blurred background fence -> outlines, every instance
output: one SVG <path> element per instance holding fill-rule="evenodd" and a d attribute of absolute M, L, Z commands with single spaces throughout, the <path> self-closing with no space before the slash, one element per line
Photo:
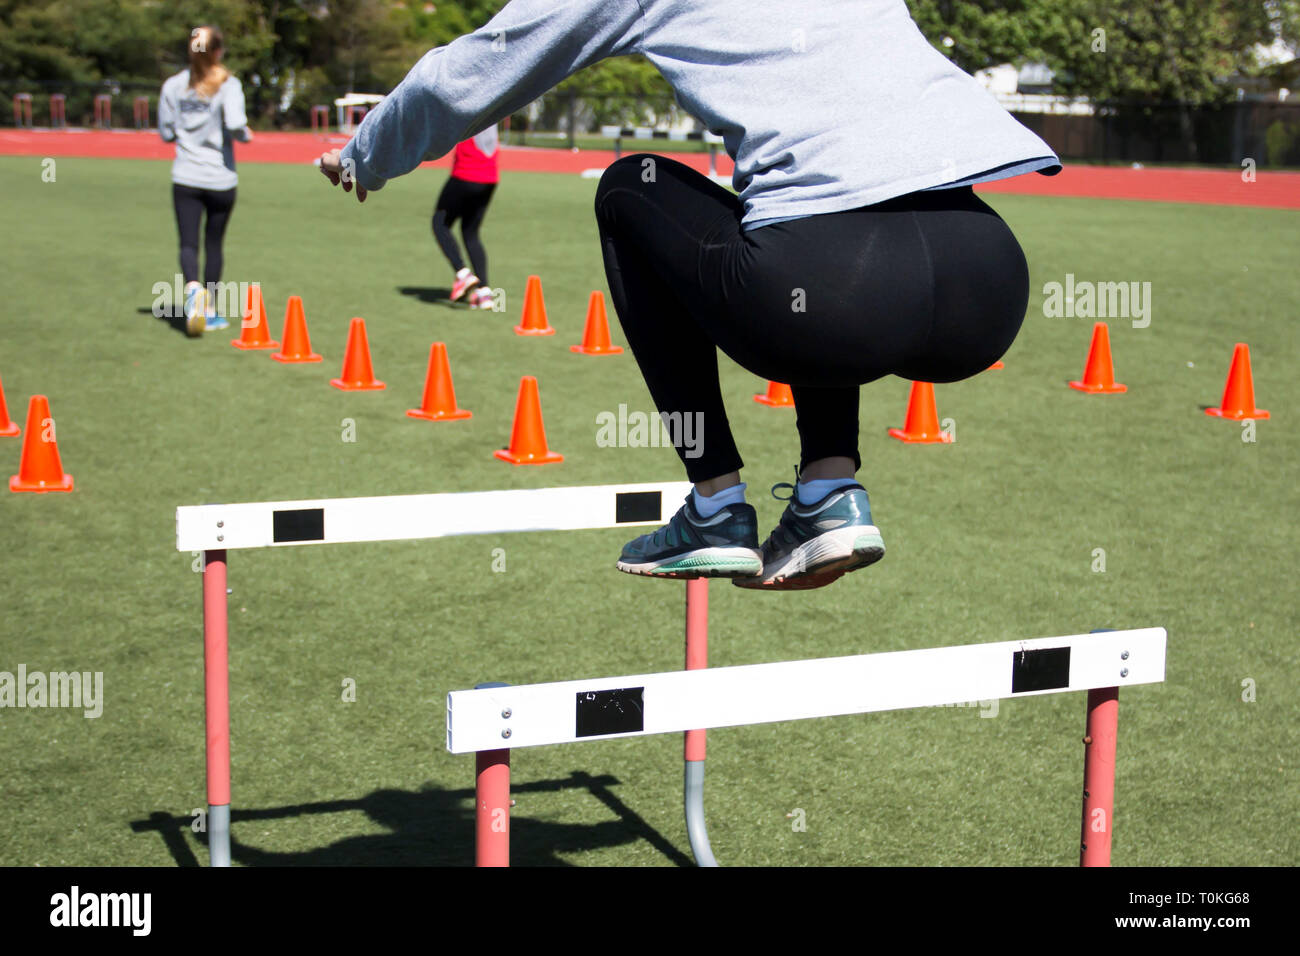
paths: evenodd
<path fill-rule="evenodd" d="M 1085 162 L 1206 164 L 1239 166 L 1245 158 L 1253 159 L 1259 168 L 1300 167 L 1300 102 L 1280 102 L 1274 99 L 1245 99 L 1214 106 L 1190 106 L 1173 103 L 1088 103 L 1085 110 L 1021 111 L 1014 102 L 1006 104 L 1021 122 L 1044 138 L 1063 159 Z M 517 146 L 592 149 L 610 147 L 611 141 L 598 135 L 601 126 L 612 125 L 695 131 L 700 125 L 677 104 L 672 94 L 654 95 L 553 90 L 502 123 L 503 141 Z M 110 123 L 115 130 L 157 126 L 158 85 L 141 83 L 0 82 L 3 111 L 0 122 L 9 127 L 26 120 L 26 105 L 18 113 L 11 108 L 15 94 L 28 93 L 33 126 L 51 127 L 51 94 L 63 94 L 68 127 L 94 128 L 96 95 L 111 95 Z M 328 105 L 331 129 L 337 128 L 333 99 L 349 92 L 342 88 L 317 88 L 312 102 L 299 97 L 284 109 L 255 108 L 257 88 L 246 88 L 255 127 L 266 129 L 309 129 L 311 105 Z M 699 142 L 675 142 L 667 148 L 677 152 L 706 149 Z M 138 97 L 147 101 L 144 124 L 135 104 Z"/>

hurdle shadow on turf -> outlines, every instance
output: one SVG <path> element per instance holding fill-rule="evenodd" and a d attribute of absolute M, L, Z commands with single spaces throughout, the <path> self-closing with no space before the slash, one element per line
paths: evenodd
<path fill-rule="evenodd" d="M 153 307 L 141 307 L 136 310 L 138 314 L 149 315 L 159 319 L 161 321 L 166 323 L 175 331 L 183 335 L 187 335 L 184 314 L 156 316 Z"/>
<path fill-rule="evenodd" d="M 428 786 L 420 791 L 378 790 L 358 799 L 326 801 L 262 809 L 232 810 L 231 861 L 250 866 L 460 866 L 473 864 L 475 835 L 474 788 L 447 790 Z M 611 791 L 620 781 L 611 775 L 594 776 L 575 770 L 568 778 L 511 784 L 511 864 L 526 866 L 569 866 L 562 854 L 626 845 L 643 839 L 677 866 L 691 866 L 694 862 Z M 248 832 L 252 822 L 342 812 L 361 812 L 389 832 L 349 837 L 323 847 L 296 852 L 265 851 L 237 839 L 241 830 Z M 592 825 L 564 824 L 529 818 L 528 795 L 583 788 L 615 814 L 617 819 Z M 191 834 L 192 817 L 158 812 L 130 824 L 134 832 L 158 832 L 179 867 L 197 867 L 206 852 L 206 834 Z"/>
<path fill-rule="evenodd" d="M 399 293 L 415 298 L 422 303 L 438 305 L 454 311 L 469 311 L 468 303 L 464 301 L 454 302 L 450 300 L 451 289 L 443 287 L 422 287 L 406 286 L 397 288 Z"/>

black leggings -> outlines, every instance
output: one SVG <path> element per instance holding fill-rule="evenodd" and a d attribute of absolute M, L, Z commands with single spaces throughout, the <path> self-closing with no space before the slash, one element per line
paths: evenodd
<path fill-rule="evenodd" d="M 223 265 L 222 241 L 236 200 L 236 188 L 216 192 L 173 183 L 173 199 L 180 240 L 180 264 L 185 283 L 199 280 L 198 243 L 201 216 L 206 210 L 207 218 L 204 234 L 204 284 L 220 281 Z"/>
<path fill-rule="evenodd" d="M 738 197 L 680 162 L 640 153 L 613 162 L 600 179 L 595 207 L 608 283 L 620 322 L 660 414 L 695 414 L 702 428 L 702 447 L 678 448 L 690 480 L 699 482 L 737 470 L 744 464 L 732 438 L 719 385 L 716 349 L 759 377 L 793 386 L 803 465 L 824 457 L 847 456 L 861 466 L 858 444 L 859 386 L 891 374 L 918 381 L 951 382 L 979 374 L 1007 351 L 1022 324 L 1028 301 L 1028 264 L 1011 230 L 969 187 L 917 193 L 850 211 L 812 216 L 741 232 L 742 204 Z"/>
<path fill-rule="evenodd" d="M 448 179 L 439 196 L 432 220 L 434 237 L 442 251 L 457 272 L 465 265 L 451 228 L 458 218 L 461 222 L 461 235 L 469 256 L 473 273 L 486 285 L 488 281 L 486 253 L 479 237 L 479 230 L 496 187 L 495 183 L 476 183 L 452 177 Z"/>

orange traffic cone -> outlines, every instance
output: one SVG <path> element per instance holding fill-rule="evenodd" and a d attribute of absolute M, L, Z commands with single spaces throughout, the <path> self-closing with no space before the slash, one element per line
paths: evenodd
<path fill-rule="evenodd" d="M 236 348 L 250 350 L 276 348 L 280 343 L 270 339 L 266 313 L 260 284 L 254 284 L 249 287 L 245 309 L 242 317 L 240 337 L 230 343 Z"/>
<path fill-rule="evenodd" d="M 521 380 L 509 449 L 494 452 L 495 457 L 516 465 L 557 463 L 563 460 L 563 456 L 548 449 L 541 412 L 537 379 L 532 376 L 524 376 Z"/>
<path fill-rule="evenodd" d="M 290 296 L 286 310 L 283 335 L 284 345 L 280 351 L 272 354 L 274 360 L 284 363 L 313 363 L 322 361 L 322 356 L 312 352 L 302 301 L 299 296 Z"/>
<path fill-rule="evenodd" d="M 556 330 L 548 325 L 540 279 L 537 275 L 527 277 L 524 307 L 520 326 L 514 327 L 517 335 L 552 335 Z"/>
<path fill-rule="evenodd" d="M 63 472 L 57 446 L 54 421 L 51 417 L 47 398 L 43 395 L 35 395 L 30 399 L 26 426 L 27 432 L 21 454 L 19 473 L 10 478 L 9 485 L 11 492 L 70 492 L 73 488 L 73 478 Z"/>
<path fill-rule="evenodd" d="M 772 407 L 795 407 L 791 387 L 785 384 L 769 381 L 767 390 L 765 394 L 757 394 L 753 396 L 753 401 Z"/>
<path fill-rule="evenodd" d="M 593 355 L 613 355 L 623 353 L 623 348 L 611 344 L 603 293 L 594 290 L 590 296 L 582 345 L 571 345 L 571 352 Z"/>
<path fill-rule="evenodd" d="M 1082 381 L 1070 381 L 1069 386 L 1074 389 L 1093 394 L 1123 393 L 1127 391 L 1127 386 L 1115 383 L 1107 323 L 1099 322 L 1094 325 L 1093 335 Z"/>
<path fill-rule="evenodd" d="M 1245 343 L 1236 343 L 1220 407 L 1206 409 L 1206 414 L 1234 420 L 1253 419 L 1269 419 L 1269 411 L 1256 408 L 1255 403 L 1249 349 Z"/>
<path fill-rule="evenodd" d="M 421 409 L 408 409 L 406 413 L 410 417 L 434 421 L 446 421 L 472 418 L 472 412 L 457 407 L 445 344 L 437 341 L 431 348 Z"/>
<path fill-rule="evenodd" d="M 350 323 L 349 339 L 346 349 L 341 378 L 332 379 L 330 384 L 342 390 L 381 390 L 386 387 L 385 383 L 374 378 L 364 318 L 354 317 Z"/>
<path fill-rule="evenodd" d="M 9 418 L 3 388 L 2 382 L 0 382 L 0 437 L 17 437 L 21 432 L 20 427 Z"/>
<path fill-rule="evenodd" d="M 914 381 L 911 386 L 904 428 L 888 428 L 888 434 L 895 438 L 908 443 L 952 443 L 952 434 L 940 431 L 935 402 L 933 383 Z"/>

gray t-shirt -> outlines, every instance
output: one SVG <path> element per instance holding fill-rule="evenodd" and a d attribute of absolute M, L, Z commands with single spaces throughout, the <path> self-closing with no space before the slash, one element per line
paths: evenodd
<path fill-rule="evenodd" d="M 162 87 L 159 104 L 159 132 L 162 140 L 176 143 L 176 156 L 172 169 L 172 181 L 177 184 L 212 190 L 227 190 L 237 186 L 233 140 L 247 141 L 249 137 L 243 92 L 239 80 L 231 75 L 210 99 L 205 98 L 189 85 L 190 75 L 187 69 L 169 78 Z"/>
<path fill-rule="evenodd" d="M 735 166 L 733 184 L 744 204 L 744 227 L 860 207 L 924 189 L 997 179 L 1032 171 L 1056 172 L 1060 163 L 1050 147 L 1010 115 L 988 92 L 931 46 L 913 22 L 903 0 L 514 0 L 483 28 L 427 53 L 393 92 L 368 115 L 341 155 L 354 163 L 358 183 L 372 190 L 451 150 L 456 143 L 519 110 L 577 70 L 610 56 L 643 53 L 671 84 L 682 107 L 723 139 Z"/>

